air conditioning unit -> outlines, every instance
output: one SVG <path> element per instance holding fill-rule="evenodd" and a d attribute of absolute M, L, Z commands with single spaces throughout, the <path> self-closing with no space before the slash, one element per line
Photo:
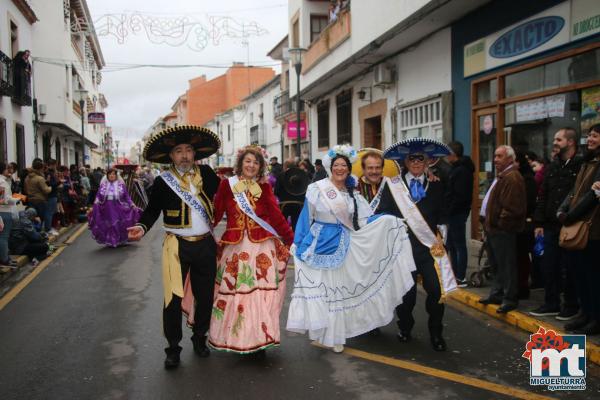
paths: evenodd
<path fill-rule="evenodd" d="M 378 86 L 389 85 L 393 83 L 393 76 L 392 72 L 390 68 L 384 64 L 379 64 L 374 67 L 373 73 L 374 75 L 374 85 Z"/>

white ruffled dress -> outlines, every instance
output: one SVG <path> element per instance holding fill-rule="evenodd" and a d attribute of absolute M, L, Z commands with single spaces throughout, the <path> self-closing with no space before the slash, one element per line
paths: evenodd
<path fill-rule="evenodd" d="M 401 303 L 403 297 L 414 284 L 411 272 L 416 270 L 405 223 L 400 219 L 386 214 L 367 224 L 372 212 L 367 202 L 359 193 L 355 194 L 358 207 L 359 231 L 350 230 L 340 223 L 324 201 L 316 184 L 311 184 L 307 190 L 305 204 L 297 225 L 294 243 L 291 249 L 295 263 L 294 288 L 288 315 L 287 330 L 299 333 L 308 333 L 310 339 L 329 347 L 346 343 L 347 338 L 357 336 L 389 323 L 393 320 L 395 307 Z M 346 193 L 341 193 L 350 211 L 355 210 L 352 198 Z"/>

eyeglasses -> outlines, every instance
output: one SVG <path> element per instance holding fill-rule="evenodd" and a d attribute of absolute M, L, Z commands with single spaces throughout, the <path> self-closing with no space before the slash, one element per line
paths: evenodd
<path fill-rule="evenodd" d="M 425 156 L 421 154 L 412 154 L 408 156 L 408 161 L 413 162 L 417 161 L 422 162 L 426 161 L 425 160 Z"/>

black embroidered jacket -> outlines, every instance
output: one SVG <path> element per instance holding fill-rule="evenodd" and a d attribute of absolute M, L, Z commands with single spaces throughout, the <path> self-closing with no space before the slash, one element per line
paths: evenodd
<path fill-rule="evenodd" d="M 191 227 L 191 211 L 188 205 L 167 185 L 160 175 L 155 179 L 149 200 L 148 205 L 144 211 L 138 223 L 144 230 L 145 234 L 151 228 L 162 211 L 163 214 L 163 223 L 165 227 L 170 228 L 184 229 Z M 211 209 L 214 196 L 221 181 L 209 165 L 200 165 L 199 167 L 202 178 L 202 192 L 196 195 L 202 199 L 205 204 L 211 204 Z M 206 210 L 209 211 L 212 218 L 212 210 Z"/>

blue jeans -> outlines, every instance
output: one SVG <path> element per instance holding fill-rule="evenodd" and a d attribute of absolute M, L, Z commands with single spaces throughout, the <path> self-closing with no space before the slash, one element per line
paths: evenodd
<path fill-rule="evenodd" d="M 13 223 L 12 217 L 12 213 L 8 212 L 0 212 L 0 216 L 2 219 L 4 224 L 4 228 L 0 234 L 0 263 L 7 264 L 9 260 L 9 253 L 8 242 L 10 235 L 11 230 Z"/>
<path fill-rule="evenodd" d="M 449 224 L 448 229 L 448 233 L 447 248 L 450 256 L 450 260 L 457 280 L 464 280 L 466 274 L 468 258 L 466 239 L 466 222 L 470 211 L 460 213 L 450 216 L 448 219 Z"/>
<path fill-rule="evenodd" d="M 49 208 L 47 206 L 48 202 L 46 201 L 42 202 L 38 202 L 34 203 L 30 202 L 30 206 L 34 208 L 36 211 L 38 217 L 40 217 L 42 224 L 44 223 L 46 214 L 46 210 Z"/>
<path fill-rule="evenodd" d="M 52 229 L 52 225 L 53 217 L 56 212 L 57 208 L 57 197 L 49 197 L 47 203 L 44 218 L 43 216 L 43 221 L 45 228 L 46 231 L 50 231 Z"/>

